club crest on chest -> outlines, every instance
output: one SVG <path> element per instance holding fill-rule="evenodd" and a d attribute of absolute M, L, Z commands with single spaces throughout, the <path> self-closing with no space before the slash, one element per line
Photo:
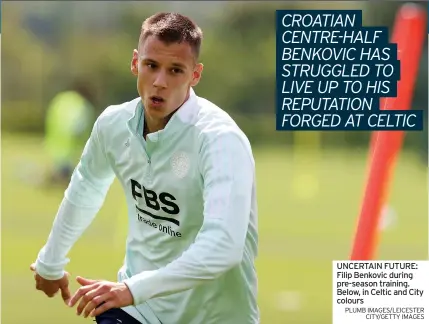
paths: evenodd
<path fill-rule="evenodd" d="M 182 151 L 178 151 L 173 154 L 170 160 L 172 171 L 177 178 L 181 179 L 185 177 L 188 173 L 190 169 L 190 158 L 188 154 Z"/>

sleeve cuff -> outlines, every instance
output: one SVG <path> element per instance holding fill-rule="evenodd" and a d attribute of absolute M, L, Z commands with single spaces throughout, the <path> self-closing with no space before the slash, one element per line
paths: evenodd
<path fill-rule="evenodd" d="M 138 305 L 144 303 L 154 295 L 158 284 L 156 278 L 156 274 L 158 273 L 158 269 L 153 271 L 145 271 L 130 278 L 124 280 L 123 282 L 129 289 L 133 297 L 134 305 Z"/>
<path fill-rule="evenodd" d="M 64 269 L 60 268 L 55 268 L 49 267 L 44 264 L 39 260 L 37 260 L 35 265 L 36 269 L 36 273 L 38 274 L 42 277 L 47 280 L 58 280 L 62 278 L 65 274 L 65 273 Z"/>

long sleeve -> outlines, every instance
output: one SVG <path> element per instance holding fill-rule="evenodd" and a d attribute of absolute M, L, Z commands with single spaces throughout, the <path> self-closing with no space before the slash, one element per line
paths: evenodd
<path fill-rule="evenodd" d="M 250 218 L 252 198 L 252 189 L 254 177 L 254 165 L 250 150 L 242 139 L 236 133 L 226 132 L 213 138 L 208 138 L 202 148 L 199 163 L 204 183 L 203 195 L 204 201 L 204 219 L 203 224 L 193 244 L 178 258 L 161 269 L 142 272 L 124 281 L 129 288 L 134 298 L 134 304 L 138 305 L 149 299 L 172 294 L 191 289 L 207 281 L 214 280 L 241 262 L 244 252 L 245 240 Z"/>
<path fill-rule="evenodd" d="M 46 243 L 39 253 L 36 262 L 36 270 L 38 274 L 47 279 L 53 280 L 61 278 L 64 273 L 64 267 L 69 261 L 67 255 L 73 245 L 91 223 L 101 207 L 105 199 L 105 197 L 114 179 L 114 173 L 107 160 L 99 137 L 98 128 L 99 119 L 94 124 L 90 137 L 87 142 L 84 149 L 80 160 L 72 175 L 70 183 L 66 191 L 57 213 L 50 233 Z"/>

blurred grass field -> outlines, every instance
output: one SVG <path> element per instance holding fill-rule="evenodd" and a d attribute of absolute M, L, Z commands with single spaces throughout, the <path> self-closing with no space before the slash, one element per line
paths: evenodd
<path fill-rule="evenodd" d="M 309 166 L 304 164 L 294 165 L 290 152 L 283 148 L 254 149 L 257 166 L 260 239 L 260 253 L 257 265 L 259 274 L 260 302 L 263 324 L 293 323 L 298 324 L 331 324 L 331 261 L 337 259 L 347 259 L 351 245 L 351 239 L 360 205 L 366 170 L 366 151 L 324 151 L 319 160 Z M 66 308 L 59 298 L 49 299 L 34 289 L 33 279 L 29 266 L 47 237 L 55 214 L 63 194 L 63 189 L 41 189 L 31 184 L 38 176 L 37 166 L 45 163 L 40 139 L 36 138 L 2 135 L 2 324 L 58 323 L 65 324 L 93 322 L 76 316 L 75 310 Z M 390 198 L 391 206 L 395 209 L 397 217 L 393 224 L 383 232 L 378 256 L 382 259 L 427 259 L 428 212 L 427 169 L 422 166 L 414 155 L 403 153 L 398 162 Z M 115 183 L 108 195 L 104 206 L 93 224 L 72 250 L 69 270 L 72 276 L 72 290 L 78 288 L 73 279 L 77 275 L 114 280 L 122 261 L 124 241 L 119 247 L 115 242 L 121 236 L 118 219 L 120 214 L 126 223 L 126 215 L 121 215 L 124 201 L 120 187 Z M 320 189 L 316 196 L 309 199 L 300 199 L 295 195 L 292 184 L 293 175 L 305 171 L 307 167 L 316 168 L 320 178 Z M 307 153 L 306 160 L 313 161 L 312 153 Z"/>

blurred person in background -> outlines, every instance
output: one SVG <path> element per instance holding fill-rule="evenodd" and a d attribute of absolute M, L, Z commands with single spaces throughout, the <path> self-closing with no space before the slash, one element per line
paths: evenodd
<path fill-rule="evenodd" d="M 77 315 L 93 316 L 98 324 L 159 324 L 164 323 L 187 324 L 259 324 L 259 309 L 257 303 L 257 279 L 255 266 L 258 244 L 255 165 L 250 144 L 246 136 L 228 114 L 209 101 L 196 95 L 193 89 L 200 81 L 203 65 L 198 63 L 203 31 L 191 20 L 180 14 L 161 13 L 150 17 L 143 24 L 137 49 L 132 52 L 131 72 L 137 79 L 138 97 L 122 104 L 109 106 L 97 119 L 59 209 L 48 239 L 31 268 L 35 272 L 36 288 L 52 298 L 59 290 L 65 302 L 71 307 L 77 306 Z M 77 277 L 77 281 L 82 287 L 71 297 L 68 286 L 68 276 L 64 269 L 68 261 L 68 252 L 90 224 L 101 207 L 116 175 L 123 187 L 128 203 L 129 230 L 124 263 L 118 274 L 118 283 Z M 111 260 L 99 260 L 108 264 Z"/>
<path fill-rule="evenodd" d="M 59 93 L 51 101 L 47 110 L 45 124 L 45 146 L 50 162 L 49 174 L 47 179 L 48 184 L 63 184 L 68 182 L 92 128 L 95 117 L 94 98 L 94 93 L 89 83 L 79 78 L 71 85 L 70 89 Z"/>

